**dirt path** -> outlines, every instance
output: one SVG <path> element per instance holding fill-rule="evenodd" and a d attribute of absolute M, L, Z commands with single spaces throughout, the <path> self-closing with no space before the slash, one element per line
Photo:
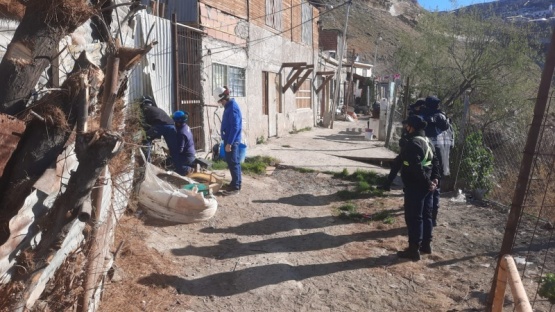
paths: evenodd
<path fill-rule="evenodd" d="M 359 212 L 370 214 L 390 209 L 394 217 L 393 225 L 376 221 L 356 222 L 336 217 L 338 207 L 344 203 L 333 194 L 349 185 L 322 173 L 301 173 L 291 169 L 278 169 L 270 176 L 246 177 L 241 196 L 219 198 L 220 207 L 215 217 L 208 222 L 186 225 L 167 225 L 147 219 L 141 221 L 135 217 L 127 217 L 121 222 L 118 240 L 125 240 L 124 247 L 116 260 L 116 280 L 108 284 L 101 307 L 103 311 L 472 311 L 483 310 L 485 295 L 489 290 L 495 264 L 494 256 L 499 248 L 506 214 L 490 208 L 444 201 L 439 224 L 435 231 L 434 254 L 417 263 L 400 261 L 394 253 L 406 245 L 401 190 L 393 190 L 388 197 L 353 200 Z"/>

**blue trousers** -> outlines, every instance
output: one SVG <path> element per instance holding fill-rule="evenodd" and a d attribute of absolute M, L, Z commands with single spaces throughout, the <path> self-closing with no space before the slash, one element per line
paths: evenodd
<path fill-rule="evenodd" d="M 423 242 L 431 242 L 432 238 L 432 231 L 433 227 L 432 222 L 432 192 L 425 190 L 406 187 L 405 189 L 404 196 L 405 221 L 407 226 L 408 231 L 409 245 L 416 244 L 414 245 L 419 245 Z"/>
<path fill-rule="evenodd" d="M 176 156 L 172 157 L 172 160 L 175 168 L 175 172 L 176 172 L 181 175 L 187 175 L 189 171 L 190 168 L 193 168 L 193 164 L 196 158 L 195 155 L 189 155 L 177 154 Z"/>
<path fill-rule="evenodd" d="M 238 142 L 231 145 L 231 152 L 226 151 L 225 156 L 228 167 L 230 171 L 231 176 L 231 180 L 230 187 L 237 190 L 241 190 L 242 176 L 241 167 L 238 149 L 239 145 Z"/>

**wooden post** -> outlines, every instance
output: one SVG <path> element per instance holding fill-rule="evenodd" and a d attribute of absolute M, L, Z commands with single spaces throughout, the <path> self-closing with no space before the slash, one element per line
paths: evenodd
<path fill-rule="evenodd" d="M 78 111 L 77 116 L 77 125 L 76 129 L 77 133 L 82 133 L 87 132 L 87 126 L 89 105 L 88 101 L 89 95 L 89 88 L 87 78 L 85 74 L 81 74 L 79 78 L 80 78 L 80 90 L 78 96 L 78 102 L 77 107 Z"/>
<path fill-rule="evenodd" d="M 507 276 L 506 261 L 503 261 L 501 267 L 500 265 L 497 272 L 496 289 L 495 296 L 493 305 L 492 312 L 500 312 L 503 310 L 504 296 L 506 288 L 507 280 Z"/>
<path fill-rule="evenodd" d="M 501 264 L 497 271 L 496 289 L 494 298 L 493 299 L 492 312 L 499 312 L 503 311 L 503 307 L 506 285 L 509 284 L 515 305 L 514 309 L 519 312 L 532 312 L 532 308 L 529 301 L 519 275 L 514 259 L 509 255 L 504 255 L 501 260 Z"/>
<path fill-rule="evenodd" d="M 102 102 L 102 107 L 100 123 L 100 127 L 107 130 L 111 130 L 112 126 L 112 122 L 114 102 L 117 95 L 118 85 L 119 63 L 119 59 L 111 55 L 108 57 L 107 72 L 104 84 L 104 88 Z"/>
<path fill-rule="evenodd" d="M 515 304 L 515 308 L 517 312 L 532 312 L 532 308 L 529 301 L 523 285 L 519 275 L 518 270 L 515 263 L 513 258 L 509 255 L 505 255 L 504 260 L 506 266 L 508 270 L 508 280 L 511 290 L 513 296 L 513 300 Z"/>

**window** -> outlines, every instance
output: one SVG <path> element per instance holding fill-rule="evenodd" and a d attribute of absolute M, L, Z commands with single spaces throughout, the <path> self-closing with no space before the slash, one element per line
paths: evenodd
<path fill-rule="evenodd" d="M 277 30 L 281 30 L 282 1 L 283 0 L 266 0 L 266 25 L 267 25 Z"/>
<path fill-rule="evenodd" d="M 303 2 L 302 5 L 302 25 L 301 29 L 302 35 L 302 42 L 308 44 L 312 45 L 312 29 L 313 25 L 312 20 L 313 19 L 312 14 L 312 9 L 311 5 L 307 2 Z"/>
<path fill-rule="evenodd" d="M 306 79 L 299 87 L 299 88 L 295 94 L 296 96 L 296 105 L 297 109 L 306 108 L 311 108 L 311 103 L 312 95 L 311 88 L 312 84 L 312 80 L 310 79 Z"/>
<path fill-rule="evenodd" d="M 218 86 L 227 86 L 231 91 L 230 96 L 241 97 L 245 97 L 245 69 L 226 65 L 219 64 L 213 63 L 213 84 L 214 88 Z"/>

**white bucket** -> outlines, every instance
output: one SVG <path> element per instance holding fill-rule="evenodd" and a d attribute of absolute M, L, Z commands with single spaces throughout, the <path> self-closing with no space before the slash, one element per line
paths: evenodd
<path fill-rule="evenodd" d="M 373 129 L 371 129 L 367 128 L 365 132 L 365 139 L 368 140 L 372 140 L 373 138 Z"/>

